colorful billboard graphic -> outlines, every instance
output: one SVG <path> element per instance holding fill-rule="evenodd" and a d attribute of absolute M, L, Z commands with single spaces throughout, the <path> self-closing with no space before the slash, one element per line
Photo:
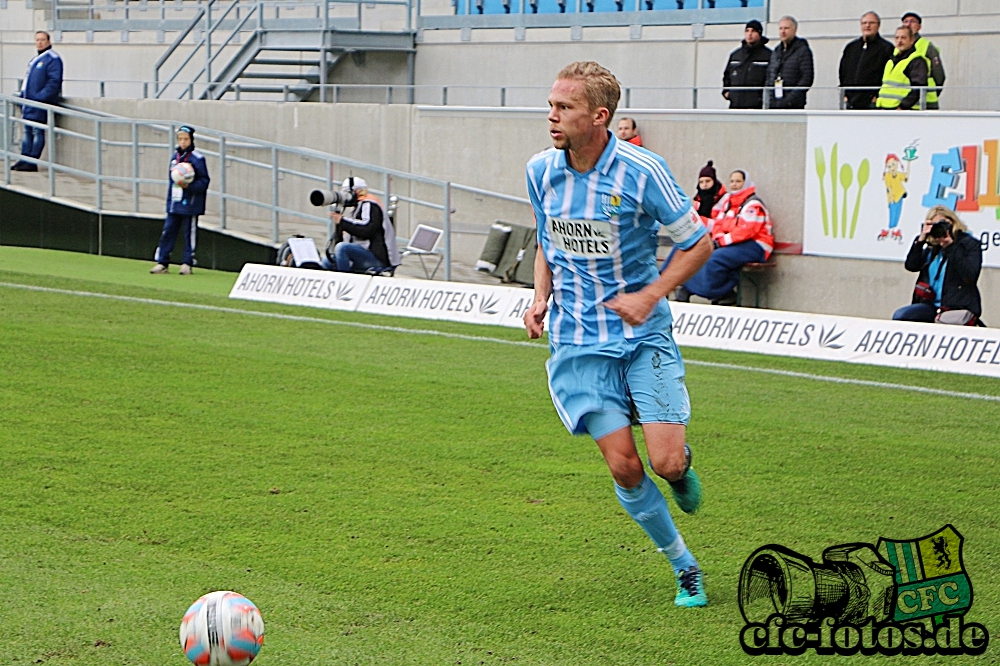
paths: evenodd
<path fill-rule="evenodd" d="M 807 165 L 805 177 L 805 215 L 803 253 L 812 255 L 902 261 L 930 206 L 944 205 L 956 211 L 983 246 L 983 266 L 1000 267 L 1000 114 L 909 114 L 908 113 L 810 114 L 807 129 Z"/>

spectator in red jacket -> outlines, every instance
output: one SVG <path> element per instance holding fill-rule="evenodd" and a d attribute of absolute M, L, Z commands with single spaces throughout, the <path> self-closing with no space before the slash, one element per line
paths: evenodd
<path fill-rule="evenodd" d="M 730 177 L 730 190 L 713 209 L 713 221 L 711 232 L 715 250 L 706 264 L 685 284 L 677 288 L 675 295 L 677 301 L 688 302 L 692 294 L 711 300 L 714 305 L 736 305 L 736 291 L 742 266 L 748 263 L 766 261 L 772 252 L 774 241 L 770 216 L 764 204 L 756 194 L 755 186 L 749 179 L 745 170 L 735 170 Z"/>
<path fill-rule="evenodd" d="M 706 226 L 711 231 L 713 220 L 713 209 L 726 193 L 726 188 L 717 178 L 717 173 L 713 165 L 713 161 L 709 160 L 699 173 L 697 192 L 693 200 L 695 207 Z"/>
<path fill-rule="evenodd" d="M 618 121 L 616 134 L 619 139 L 630 143 L 634 145 L 642 147 L 642 141 L 634 118 L 628 117 L 623 117 Z"/>

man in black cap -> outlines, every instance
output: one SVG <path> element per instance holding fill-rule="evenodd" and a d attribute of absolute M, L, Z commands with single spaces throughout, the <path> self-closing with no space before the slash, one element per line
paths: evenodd
<path fill-rule="evenodd" d="M 847 109 L 862 110 L 874 108 L 883 77 L 886 62 L 893 56 L 894 45 L 879 35 L 880 17 L 875 12 L 870 11 L 861 16 L 861 37 L 849 43 L 845 48 L 840 63 L 839 72 L 840 88 L 870 86 L 864 89 L 843 90 L 843 94 Z"/>
<path fill-rule="evenodd" d="M 761 109 L 763 105 L 762 89 L 766 79 L 768 65 L 772 50 L 766 47 L 769 38 L 763 36 L 763 27 L 760 21 L 754 19 L 746 23 L 742 45 L 730 54 L 728 63 L 724 71 L 722 96 L 729 100 L 731 109 Z"/>
<path fill-rule="evenodd" d="M 919 55 L 924 58 L 927 63 L 929 70 L 928 84 L 929 88 L 926 95 L 926 109 L 939 109 L 938 101 L 945 79 L 945 73 L 939 52 L 935 45 L 919 34 L 923 23 L 921 18 L 916 12 L 906 12 L 902 18 L 902 24 L 908 26 L 912 31 L 916 40 L 914 47 Z"/>

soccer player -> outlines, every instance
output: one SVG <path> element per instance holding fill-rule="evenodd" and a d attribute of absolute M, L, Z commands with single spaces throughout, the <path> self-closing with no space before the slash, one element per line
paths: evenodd
<path fill-rule="evenodd" d="M 528 192 L 536 215 L 539 248 L 534 265 L 535 293 L 524 320 L 530 339 L 542 336 L 550 295 L 553 299 L 549 336 L 552 355 L 546 364 L 552 400 L 564 425 L 573 434 L 589 434 L 598 444 L 613 477 L 618 501 L 672 563 L 678 586 L 675 604 L 684 608 L 707 604 L 701 570 L 676 529 L 663 494 L 645 471 L 631 432 L 632 415 L 642 424 L 651 470 L 669 482 L 675 501 L 684 512 L 693 513 L 701 502 L 701 489 L 684 436 L 691 411 L 682 360 L 671 333 L 672 316 L 665 295 L 692 276 L 710 256 L 712 247 L 703 224 L 660 156 L 618 139 L 607 130 L 620 98 L 620 85 L 612 73 L 594 62 L 575 62 L 562 69 L 549 94 L 551 148 L 533 157 L 527 165 Z M 662 224 L 679 250 L 661 275 L 656 265 L 657 231 Z"/>

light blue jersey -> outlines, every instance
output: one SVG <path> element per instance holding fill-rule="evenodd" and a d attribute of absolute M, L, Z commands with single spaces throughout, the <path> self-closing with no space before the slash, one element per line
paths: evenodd
<path fill-rule="evenodd" d="M 565 151 L 551 148 L 533 157 L 527 165 L 528 190 L 537 221 L 538 243 L 551 270 L 554 306 L 550 318 L 550 342 L 554 347 L 562 344 L 588 345 L 633 338 L 670 330 L 672 318 L 666 298 L 659 302 L 643 325 L 632 327 L 623 320 L 603 304 L 618 294 L 637 292 L 659 278 L 656 259 L 658 228 L 663 225 L 679 250 L 687 250 L 707 232 L 688 198 L 678 187 L 664 160 L 658 155 L 609 135 L 609 142 L 593 170 L 580 174 L 567 165 Z"/>

